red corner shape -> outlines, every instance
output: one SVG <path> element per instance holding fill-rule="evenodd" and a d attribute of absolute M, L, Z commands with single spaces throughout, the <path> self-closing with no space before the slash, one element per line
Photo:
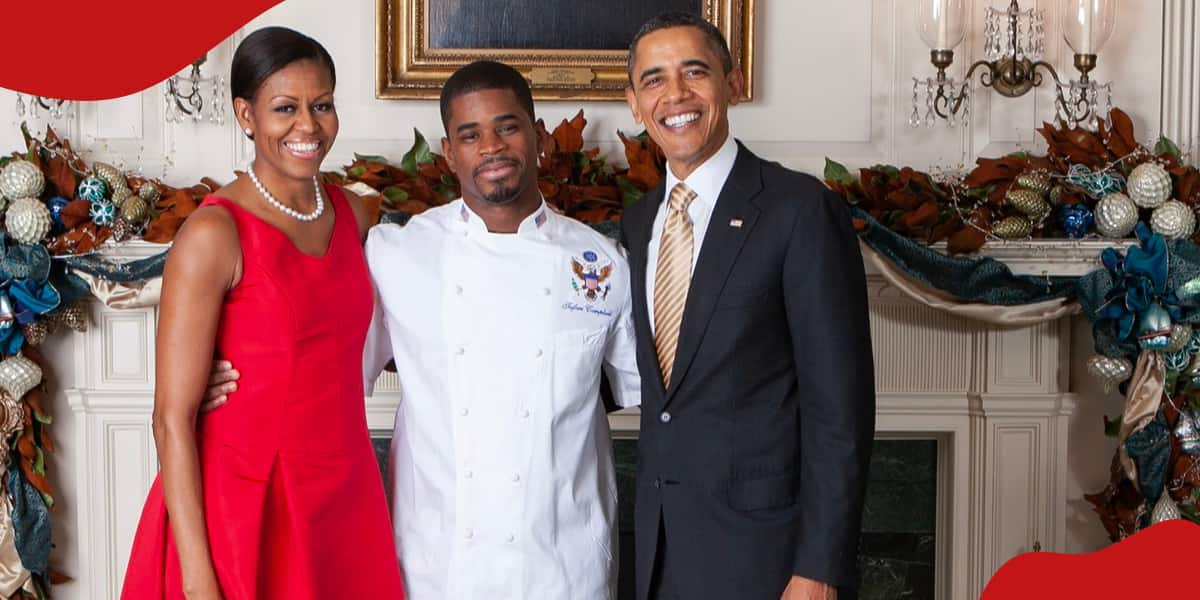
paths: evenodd
<path fill-rule="evenodd" d="M 1167 568 L 1169 564 L 1182 565 L 1176 561 L 1181 557 L 1194 556 L 1200 545 L 1200 526 L 1185 520 L 1173 520 L 1159 523 L 1107 548 L 1085 555 L 1071 555 L 1042 552 L 1021 554 L 1007 561 L 996 573 L 983 592 L 982 600 L 1020 600 L 1081 598 L 1092 599 L 1117 599 L 1186 597 L 1191 595 L 1194 584 L 1181 580 Z"/>
<path fill-rule="evenodd" d="M 99 1 L 68 0 L 61 2 L 10 2 L 5 5 L 4 57 L 0 62 L 0 87 L 24 93 L 68 100 L 103 100 L 129 95 L 157 84 L 186 67 L 252 19 L 282 0 L 210 0 L 198 3 L 157 0 L 121 0 Z"/>

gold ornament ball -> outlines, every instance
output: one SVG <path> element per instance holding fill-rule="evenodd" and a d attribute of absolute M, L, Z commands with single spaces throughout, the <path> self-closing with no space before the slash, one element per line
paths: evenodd
<path fill-rule="evenodd" d="M 106 163 L 98 162 L 94 164 L 93 169 L 95 176 L 103 180 L 111 190 L 115 190 L 119 188 L 129 188 L 126 180 L 122 173 L 115 167 Z"/>
<path fill-rule="evenodd" d="M 1019 189 L 1009 191 L 1006 196 L 1006 202 L 1035 221 L 1041 220 L 1044 216 L 1048 215 L 1051 209 L 1050 205 L 1046 202 L 1038 192 L 1030 189 Z"/>
<path fill-rule="evenodd" d="M 148 206 L 146 201 L 139 196 L 129 196 L 120 206 L 120 216 L 131 224 L 136 225 L 144 221 L 148 214 Z"/>
<path fill-rule="evenodd" d="M 1032 233 L 1032 224 L 1026 217 L 1016 216 L 1010 216 L 993 225 L 993 233 L 997 236 L 1006 239 L 1017 239 L 1027 237 Z"/>
<path fill-rule="evenodd" d="M 51 328 L 46 319 L 38 319 L 23 326 L 23 332 L 27 343 L 33 346 L 40 346 L 51 333 Z"/>
<path fill-rule="evenodd" d="M 82 303 L 77 303 L 68 307 L 56 316 L 60 321 L 71 329 L 77 332 L 86 332 L 88 324 L 86 312 Z"/>
<path fill-rule="evenodd" d="M 152 181 L 144 181 L 139 187 L 137 191 L 138 196 L 140 197 L 148 203 L 156 202 L 161 196 L 159 189 Z"/>
<path fill-rule="evenodd" d="M 119 207 L 126 200 L 131 197 L 135 197 L 133 191 L 126 185 L 120 185 L 122 186 L 111 187 L 111 201 L 114 205 Z"/>
<path fill-rule="evenodd" d="M 1016 180 L 1017 185 L 1025 189 L 1033 191 L 1041 196 L 1045 196 L 1051 189 L 1051 180 L 1048 174 L 1043 171 L 1029 171 L 1018 176 Z"/>

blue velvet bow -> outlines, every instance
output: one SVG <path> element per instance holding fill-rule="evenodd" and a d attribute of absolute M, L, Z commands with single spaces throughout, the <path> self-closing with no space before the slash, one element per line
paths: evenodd
<path fill-rule="evenodd" d="M 1097 313 L 1100 318 L 1117 321 L 1117 339 L 1123 341 L 1130 338 L 1139 317 L 1158 303 L 1174 320 L 1182 317 L 1174 291 L 1167 291 L 1168 257 L 1167 243 L 1162 236 L 1151 232 L 1145 223 L 1138 223 L 1135 230 L 1141 246 L 1131 247 L 1123 256 L 1113 248 L 1104 249 L 1101 256 L 1102 263 L 1112 276 L 1113 287 L 1106 296 L 1106 302 Z"/>

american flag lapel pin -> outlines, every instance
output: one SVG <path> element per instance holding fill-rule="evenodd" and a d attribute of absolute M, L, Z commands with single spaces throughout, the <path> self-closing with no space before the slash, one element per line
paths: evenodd
<path fill-rule="evenodd" d="M 729 226 L 736 228 L 741 228 L 743 225 L 743 220 L 739 218 L 730 219 Z"/>

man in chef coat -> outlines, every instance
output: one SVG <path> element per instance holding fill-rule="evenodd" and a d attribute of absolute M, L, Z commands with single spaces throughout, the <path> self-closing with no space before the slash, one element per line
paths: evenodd
<path fill-rule="evenodd" d="M 499 63 L 480 61 L 456 71 L 442 90 L 443 154 L 461 182 L 462 198 L 414 217 L 404 226 L 381 225 L 370 230 L 365 251 L 380 302 L 364 358 L 364 378 L 371 383 L 394 356 L 401 392 L 391 449 L 391 494 L 396 545 L 410 600 L 471 599 L 608 599 L 615 579 L 614 536 L 616 493 L 610 437 L 600 393 L 601 366 L 606 368 L 617 405 L 636 406 L 640 398 L 626 260 L 613 242 L 587 226 L 549 210 L 537 187 L 538 141 L 529 86 L 517 71 Z"/>
<path fill-rule="evenodd" d="M 500 63 L 480 61 L 459 69 L 442 88 L 443 153 L 461 183 L 462 198 L 413 217 L 407 224 L 372 227 L 364 249 L 379 299 L 364 353 L 364 376 L 368 395 L 385 364 L 393 357 L 401 389 L 390 456 L 393 527 L 409 600 L 609 600 L 616 583 L 615 531 L 616 487 L 610 436 L 600 392 L 601 369 L 605 369 L 617 406 L 635 406 L 640 398 L 627 262 L 615 243 L 584 224 L 551 211 L 537 189 L 538 140 L 529 85 L 517 71 Z M 221 404 L 238 373 L 216 367 L 207 408 Z"/>

